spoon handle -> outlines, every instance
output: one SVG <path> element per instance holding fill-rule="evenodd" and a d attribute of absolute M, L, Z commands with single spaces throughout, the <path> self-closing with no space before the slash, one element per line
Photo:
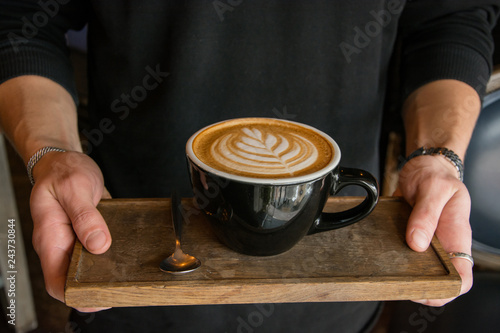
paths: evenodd
<path fill-rule="evenodd" d="M 173 189 L 171 199 L 171 214 L 174 232 L 175 237 L 176 241 L 176 248 L 180 248 L 182 231 L 182 223 L 183 221 L 181 211 L 182 207 L 180 198 L 178 192 Z"/>

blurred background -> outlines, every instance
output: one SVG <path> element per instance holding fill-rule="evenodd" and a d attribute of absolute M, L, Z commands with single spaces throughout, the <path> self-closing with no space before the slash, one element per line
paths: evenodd
<path fill-rule="evenodd" d="M 498 332 L 500 325 L 500 207 L 498 203 L 500 197 L 500 49 L 494 53 L 495 71 L 488 83 L 488 93 L 483 104 L 483 110 L 465 161 L 465 182 L 469 189 L 473 202 L 471 220 L 474 241 L 473 253 L 476 263 L 474 270 L 474 285 L 471 291 L 455 301 L 440 308 L 431 308 L 410 302 L 386 302 L 382 316 L 373 331 L 377 333 L 408 332 Z M 0 262 L 0 297 L 3 314 L 0 318 L 0 332 L 72 332 L 71 324 L 66 323 L 70 309 L 49 296 L 46 292 L 38 258 L 31 244 L 32 222 L 29 209 L 30 185 L 23 162 L 0 133 L 0 254 L 2 258 Z M 383 195 L 391 195 L 397 181 L 397 167 L 401 154 L 401 125 L 397 117 L 390 116 L 396 111 L 388 107 L 384 135 L 381 140 L 385 154 L 383 167 L 385 171 L 380 180 L 383 188 Z M 86 52 L 86 29 L 78 32 L 73 31 L 67 34 L 80 97 L 79 116 L 81 122 L 85 122 L 87 101 Z M 6 221 L 13 218 L 16 222 L 16 267 L 17 271 L 16 292 L 17 305 L 16 326 L 8 325 L 7 295 L 9 287 L 5 281 L 8 271 L 5 252 L 8 232 Z M 494 32 L 496 44 L 500 46 L 500 26 Z"/>

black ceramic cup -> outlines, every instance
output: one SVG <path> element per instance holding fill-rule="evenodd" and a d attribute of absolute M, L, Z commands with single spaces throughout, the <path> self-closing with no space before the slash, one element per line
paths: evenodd
<path fill-rule="evenodd" d="M 219 240 L 232 249 L 240 253 L 259 256 L 275 255 L 289 250 L 305 236 L 316 233 L 344 227 L 356 222 L 370 214 L 377 204 L 379 196 L 377 180 L 367 171 L 339 166 L 340 158 L 340 149 L 333 139 L 317 129 L 301 124 L 326 138 L 334 148 L 334 156 L 329 164 L 321 170 L 305 176 L 274 179 L 270 178 L 256 178 L 239 176 L 217 170 L 204 163 L 194 154 L 192 145 L 194 139 L 203 129 L 194 134 L 187 142 L 186 151 L 189 171 L 196 205 L 204 212 Z M 337 193 L 343 188 L 350 185 L 361 186 L 366 192 L 366 197 L 359 205 L 345 211 L 332 213 L 322 212 L 328 197 Z"/>

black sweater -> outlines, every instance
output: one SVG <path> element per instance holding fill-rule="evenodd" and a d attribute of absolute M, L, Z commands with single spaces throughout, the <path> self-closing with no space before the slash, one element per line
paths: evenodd
<path fill-rule="evenodd" d="M 64 33 L 69 29 L 80 29 L 88 22 L 89 126 L 81 131 L 87 138 L 86 146 L 103 171 L 107 186 L 114 197 L 167 197 L 172 186 L 183 189 L 184 194 L 190 194 L 183 147 L 190 135 L 203 126 L 224 119 L 245 116 L 258 116 L 284 118 L 310 124 L 330 134 L 342 148 L 342 165 L 367 169 L 378 175 L 379 141 L 384 104 L 388 93 L 404 97 L 425 83 L 444 78 L 463 80 L 482 94 L 491 69 L 492 40 L 490 32 L 499 10 L 498 1 L 474 0 L 416 0 L 407 2 L 395 0 L 320 1 L 226 0 L 214 1 L 124 0 L 52 0 L 42 1 L 0 0 L 0 82 L 24 74 L 35 74 L 50 78 L 61 84 L 76 98 L 71 66 L 67 56 Z M 113 328 L 133 331 L 134 322 L 142 332 L 164 330 L 166 324 L 179 333 L 177 324 L 198 324 L 198 331 L 236 331 L 241 324 L 237 319 L 246 318 L 257 310 L 251 306 L 232 306 L 218 312 L 211 308 L 189 307 L 180 308 L 116 309 L 95 314 L 89 324 L 82 316 L 74 318 L 91 326 L 108 325 Z M 355 332 L 361 329 L 376 308 L 370 304 L 347 303 L 276 306 L 259 328 L 272 332 L 317 331 Z M 399 65 L 397 81 L 388 92 L 390 63 Z M 155 310 L 157 318 L 147 317 Z"/>
<path fill-rule="evenodd" d="M 402 97 L 431 80 L 447 78 L 462 80 L 482 93 L 491 69 L 492 40 L 489 32 L 495 21 L 499 6 L 483 1 L 399 1 L 182 1 L 51 1 L 0 1 L 0 81 L 24 74 L 35 74 L 49 77 L 64 86 L 76 98 L 71 66 L 67 56 L 64 34 L 69 28 L 78 29 L 88 22 L 89 104 L 90 126 L 82 131 L 88 141 L 84 143 L 103 170 L 108 186 L 114 196 L 167 196 L 172 185 L 189 188 L 183 150 L 187 137 L 203 126 L 224 119 L 245 116 L 258 116 L 284 118 L 310 124 L 330 134 L 341 145 L 343 165 L 368 169 L 378 176 L 378 147 L 382 112 L 387 91 L 388 71 L 398 36 L 401 41 L 401 84 L 395 85 Z"/>

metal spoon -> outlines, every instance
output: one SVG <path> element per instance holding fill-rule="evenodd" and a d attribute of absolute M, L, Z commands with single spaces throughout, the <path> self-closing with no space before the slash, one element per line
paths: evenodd
<path fill-rule="evenodd" d="M 161 271 L 173 274 L 178 274 L 191 272 L 197 269 L 201 264 L 200 260 L 190 255 L 183 252 L 181 248 L 181 240 L 183 219 L 181 213 L 182 205 L 177 192 L 175 190 L 172 194 L 171 203 L 171 214 L 176 243 L 175 241 L 175 250 L 173 254 L 162 261 L 160 265 L 160 269 Z"/>

